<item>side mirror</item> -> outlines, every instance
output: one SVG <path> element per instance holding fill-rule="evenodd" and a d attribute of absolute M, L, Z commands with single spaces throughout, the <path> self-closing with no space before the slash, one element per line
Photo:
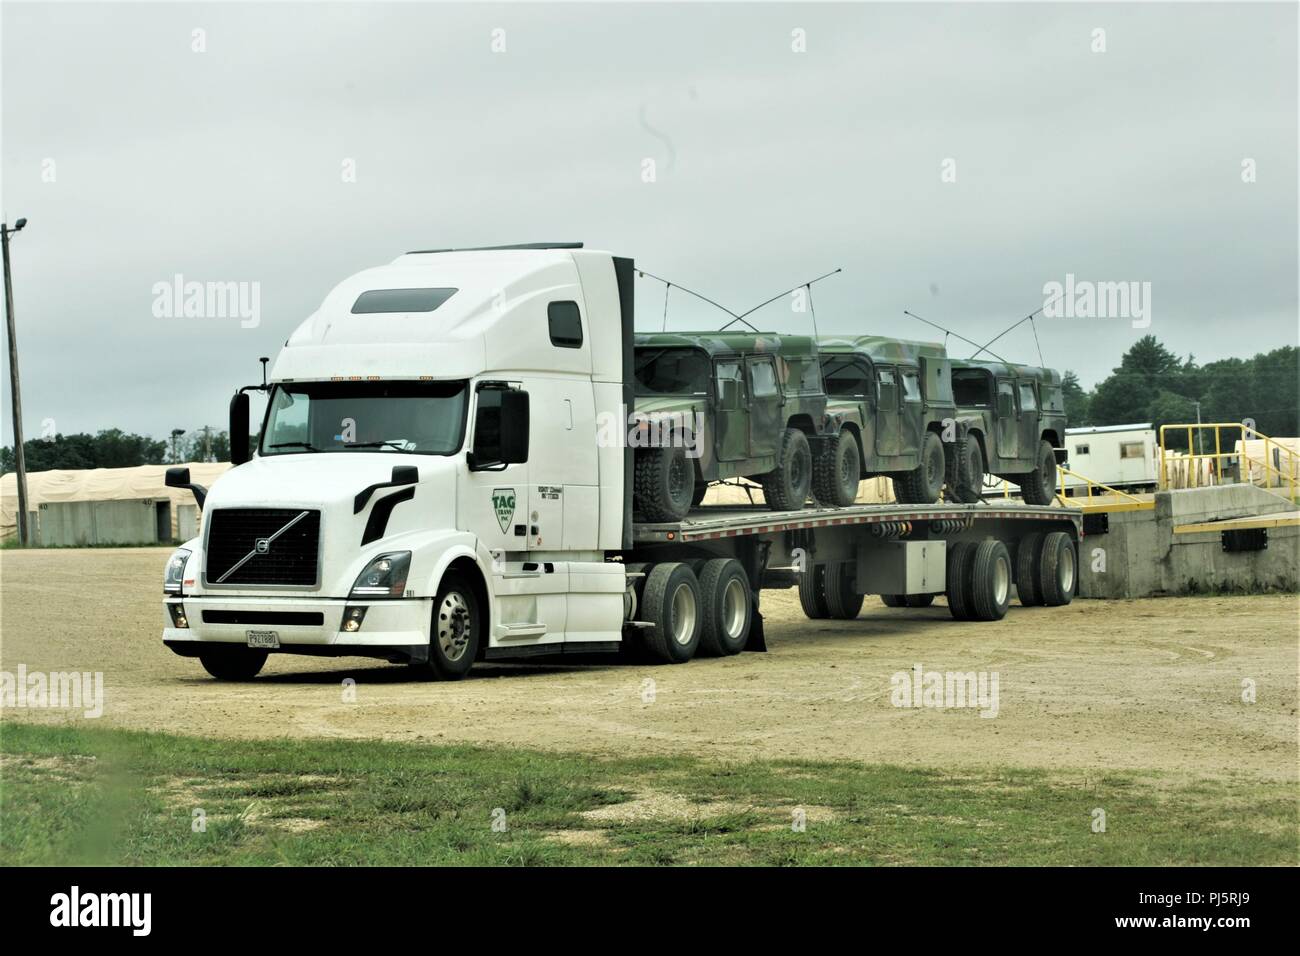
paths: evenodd
<path fill-rule="evenodd" d="M 249 461 L 249 398 L 246 392 L 240 391 L 235 394 L 231 401 L 229 411 L 229 427 L 228 431 L 231 461 L 236 466 Z"/>
<path fill-rule="evenodd" d="M 207 491 L 206 487 L 191 483 L 190 472 L 187 467 L 175 467 L 167 469 L 165 476 L 165 486 L 186 489 L 192 492 L 200 509 L 204 507 Z"/>
<path fill-rule="evenodd" d="M 475 420 L 474 439 L 468 462 L 471 470 L 481 470 L 528 461 L 530 420 L 528 392 L 505 389 L 480 390 Z"/>

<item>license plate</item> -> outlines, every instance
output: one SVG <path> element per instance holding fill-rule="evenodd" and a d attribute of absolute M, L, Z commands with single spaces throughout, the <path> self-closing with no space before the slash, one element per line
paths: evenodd
<path fill-rule="evenodd" d="M 278 632 L 266 630 L 246 630 L 247 646 L 259 648 L 278 649 L 280 646 Z"/>

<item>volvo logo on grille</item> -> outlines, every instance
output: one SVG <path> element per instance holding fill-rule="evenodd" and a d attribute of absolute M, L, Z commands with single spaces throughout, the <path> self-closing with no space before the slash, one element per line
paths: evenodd
<path fill-rule="evenodd" d="M 223 582 L 242 566 L 254 557 L 268 553 L 271 545 L 277 538 L 284 534 L 309 515 L 309 511 L 303 511 L 293 518 L 277 531 L 268 537 L 255 539 L 253 550 L 229 568 L 225 573 L 218 577 L 216 583 L 219 584 Z"/>

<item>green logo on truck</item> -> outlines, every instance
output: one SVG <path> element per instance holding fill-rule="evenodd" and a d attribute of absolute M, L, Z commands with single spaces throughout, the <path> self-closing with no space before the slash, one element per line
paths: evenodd
<path fill-rule="evenodd" d="M 507 532 L 514 514 L 516 501 L 515 489 L 511 488 L 499 488 L 492 491 L 492 503 L 497 520 L 503 533 Z"/>

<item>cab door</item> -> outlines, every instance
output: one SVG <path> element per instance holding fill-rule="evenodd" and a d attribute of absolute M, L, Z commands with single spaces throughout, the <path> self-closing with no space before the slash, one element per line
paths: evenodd
<path fill-rule="evenodd" d="M 529 550 L 528 527 L 530 466 L 527 462 L 474 470 L 465 469 L 460 475 L 458 500 L 459 528 L 475 532 L 485 548 L 495 553 L 520 552 Z M 480 433 L 491 442 L 490 434 L 499 427 L 500 398 L 506 383 L 478 383 L 468 420 L 470 424 L 466 447 L 472 449 Z"/>
<path fill-rule="evenodd" d="M 1016 459 L 1019 455 L 1019 430 L 1014 383 L 1011 379 L 998 378 L 996 383 L 995 402 L 995 413 L 997 420 L 998 442 L 997 455 L 1004 459 Z"/>
<path fill-rule="evenodd" d="M 717 359 L 714 369 L 716 424 L 715 451 L 718 461 L 738 461 L 748 457 L 749 443 L 749 425 L 746 410 L 746 394 L 743 364 L 739 358 Z"/>
<path fill-rule="evenodd" d="M 904 468 L 915 467 L 920 461 L 920 452 L 924 430 L 923 417 L 923 404 L 919 368 L 903 366 L 898 369 L 900 406 L 899 420 L 900 426 L 899 452 L 906 458 L 900 465 Z"/>
<path fill-rule="evenodd" d="M 748 356 L 745 361 L 750 395 L 749 458 L 757 458 L 775 455 L 784 430 L 782 411 L 783 400 L 776 372 L 774 358 L 770 355 Z"/>
<path fill-rule="evenodd" d="M 901 452 L 900 407 L 900 388 L 897 369 L 892 366 L 876 366 L 876 453 L 883 457 L 893 457 Z"/>

